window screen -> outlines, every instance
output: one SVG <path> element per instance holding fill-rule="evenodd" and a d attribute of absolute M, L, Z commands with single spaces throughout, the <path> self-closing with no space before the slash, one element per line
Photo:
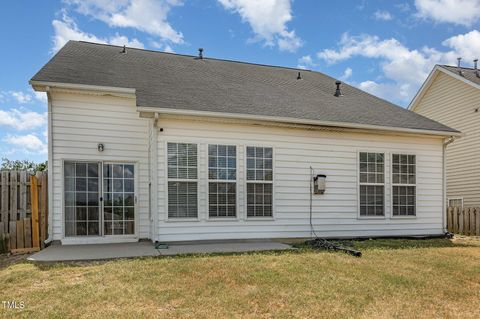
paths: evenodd
<path fill-rule="evenodd" d="M 416 155 L 392 154 L 392 180 L 393 216 L 416 216 L 416 211 Z"/>
<path fill-rule="evenodd" d="M 273 149 L 269 147 L 252 147 L 248 146 L 246 150 L 247 172 L 247 217 L 272 217 L 273 187 Z"/>
<path fill-rule="evenodd" d="M 208 155 L 209 189 L 209 217 L 217 217 L 221 218 L 226 217 L 236 217 L 236 146 L 228 145 L 208 145 Z"/>
<path fill-rule="evenodd" d="M 359 155 L 359 169 L 360 183 L 359 187 L 360 199 L 360 216 L 384 216 L 384 199 L 385 201 L 384 186 L 385 173 L 384 166 L 384 153 L 379 153 L 361 152 Z"/>
<path fill-rule="evenodd" d="M 185 143 L 167 143 L 168 171 L 168 218 L 196 218 L 198 215 L 198 188 L 197 145 Z"/>

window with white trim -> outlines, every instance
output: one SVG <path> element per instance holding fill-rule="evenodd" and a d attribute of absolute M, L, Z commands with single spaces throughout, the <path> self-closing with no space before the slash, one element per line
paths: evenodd
<path fill-rule="evenodd" d="M 247 217 L 272 217 L 273 187 L 273 149 L 270 147 L 258 147 L 248 146 L 246 149 L 246 156 L 247 180 L 246 184 L 247 188 Z"/>
<path fill-rule="evenodd" d="M 232 145 L 208 145 L 208 165 L 209 187 L 209 217 L 214 218 L 219 218 L 236 217 L 236 146 Z"/>
<path fill-rule="evenodd" d="M 361 217 L 379 216 L 384 216 L 385 202 L 385 169 L 384 167 L 385 157 L 383 153 L 364 152 L 360 152 L 359 157 L 359 174 L 360 214 Z"/>
<path fill-rule="evenodd" d="M 198 214 L 198 178 L 197 155 L 197 145 L 186 143 L 171 143 L 167 143 L 168 181 L 168 218 L 197 218 Z"/>
<path fill-rule="evenodd" d="M 392 216 L 416 216 L 416 155 L 396 154 L 392 154 L 392 192 L 393 206 Z"/>

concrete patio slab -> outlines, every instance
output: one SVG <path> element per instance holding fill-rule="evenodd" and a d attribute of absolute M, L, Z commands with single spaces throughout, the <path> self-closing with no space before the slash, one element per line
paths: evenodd
<path fill-rule="evenodd" d="M 52 245 L 30 256 L 27 260 L 37 262 L 59 262 L 74 261 L 97 260 L 103 260 L 121 258 L 129 258 L 151 256 L 159 256 L 159 253 L 151 242 L 134 242 L 132 243 L 104 244 L 70 245 Z"/>
<path fill-rule="evenodd" d="M 295 249 L 291 246 L 280 242 L 262 241 L 231 242 L 224 242 L 218 241 L 218 242 L 183 244 L 178 243 L 169 245 L 167 249 L 160 249 L 158 250 L 160 254 L 165 256 L 169 255 L 190 254 L 213 253 L 236 253 L 258 251 L 267 251 L 286 250 Z"/>
<path fill-rule="evenodd" d="M 236 253 L 258 251 L 271 251 L 295 249 L 289 245 L 278 242 L 268 241 L 214 241 L 216 242 L 192 243 L 169 243 L 167 249 L 155 249 L 154 245 L 150 242 L 121 243 L 115 244 L 97 244 L 75 245 L 52 245 L 30 256 L 27 260 L 35 262 L 62 262 L 75 261 L 104 260 L 120 258 L 150 257 L 161 256 L 170 256 L 184 254 L 221 253 Z"/>

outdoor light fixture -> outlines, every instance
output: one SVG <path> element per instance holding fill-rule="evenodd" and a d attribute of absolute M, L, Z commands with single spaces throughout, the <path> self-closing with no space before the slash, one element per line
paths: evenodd
<path fill-rule="evenodd" d="M 104 144 L 100 143 L 97 145 L 97 148 L 99 152 L 103 152 L 104 148 Z"/>

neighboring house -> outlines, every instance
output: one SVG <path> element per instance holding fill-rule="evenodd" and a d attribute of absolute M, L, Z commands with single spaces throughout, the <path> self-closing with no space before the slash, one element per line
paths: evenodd
<path fill-rule="evenodd" d="M 130 241 L 146 238 L 156 241 L 214 240 L 261 238 L 290 238 L 311 236 L 310 218 L 317 235 L 327 237 L 350 237 L 436 235 L 444 233 L 443 153 L 445 141 L 460 132 L 344 84 L 336 91 L 336 79 L 312 71 L 182 55 L 91 43 L 70 41 L 29 81 L 35 90 L 48 92 L 50 222 L 52 239 L 67 244 Z M 324 194 L 311 194 L 313 175 L 327 175 Z M 321 193 L 322 177 L 317 180 Z"/>
<path fill-rule="evenodd" d="M 452 206 L 480 206 L 480 167 L 479 163 L 480 149 L 480 71 L 475 69 L 451 66 L 436 65 L 409 106 L 410 110 L 454 128 L 462 132 L 464 136 L 448 146 L 446 153 L 446 160 L 447 190 L 448 204 Z"/>

